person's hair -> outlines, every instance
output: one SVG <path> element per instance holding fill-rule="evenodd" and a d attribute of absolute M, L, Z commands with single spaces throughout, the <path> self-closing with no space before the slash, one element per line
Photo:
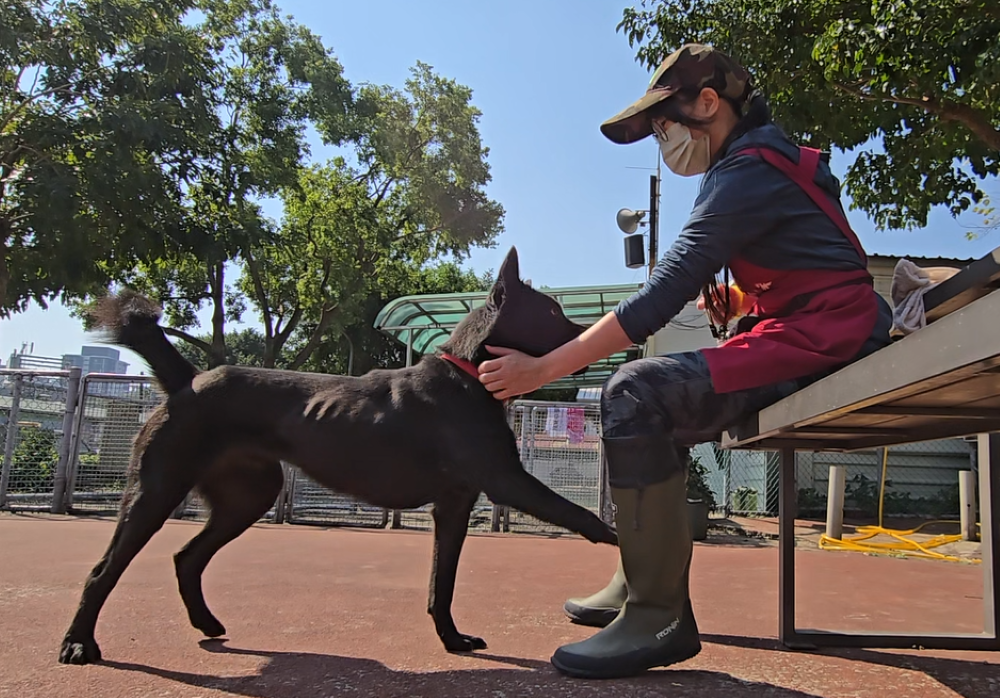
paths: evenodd
<path fill-rule="evenodd" d="M 758 90 L 753 90 L 742 105 L 736 101 L 720 95 L 720 99 L 729 106 L 738 117 L 739 121 L 727 140 L 727 144 L 751 130 L 772 123 L 770 108 L 764 95 Z M 707 124 L 704 120 L 695 118 L 686 114 L 684 108 L 694 102 L 701 93 L 701 89 L 682 89 L 667 99 L 651 108 L 649 113 L 651 118 L 660 117 L 690 127 L 698 128 Z"/>

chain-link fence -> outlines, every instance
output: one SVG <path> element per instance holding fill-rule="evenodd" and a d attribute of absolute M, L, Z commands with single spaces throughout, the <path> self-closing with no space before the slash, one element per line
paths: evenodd
<path fill-rule="evenodd" d="M 122 497 L 134 437 L 163 397 L 149 377 L 91 374 L 80 380 L 80 371 L 37 371 L 0 369 L 0 453 L 4 454 L 0 474 L 0 508 L 69 511 L 77 513 L 115 513 Z M 920 518 L 957 516 L 959 508 L 958 471 L 975 469 L 975 443 L 966 438 L 893 446 L 883 467 L 883 450 L 848 453 L 801 453 L 797 455 L 798 517 L 820 519 L 825 517 L 831 466 L 842 466 L 846 471 L 845 518 L 862 521 L 876 518 L 881 501 L 885 517 Z M 526 471 L 562 496 L 608 519 L 611 515 L 601 443 L 599 406 L 593 403 L 564 403 L 520 400 L 513 403 L 507 414 Z M 778 510 L 779 476 L 777 453 L 725 450 L 712 443 L 694 447 L 693 456 L 703 468 L 703 478 L 714 497 L 717 515 L 774 516 Z M 430 506 L 404 511 L 387 511 L 325 488 L 295 468 L 285 465 L 286 485 L 264 520 L 328 525 L 431 529 Z M 517 510 L 495 507 L 482 495 L 470 519 L 471 530 L 564 532 Z M 208 513 L 197 495 L 193 493 L 175 515 L 199 517 Z"/>
<path fill-rule="evenodd" d="M 319 484 L 297 468 L 288 466 L 285 469 L 287 498 L 284 504 L 284 519 L 291 523 L 316 524 L 338 526 L 384 527 L 389 523 L 389 512 L 382 508 L 369 505 L 351 496 L 337 493 Z"/>
<path fill-rule="evenodd" d="M 163 397 L 155 385 L 149 378 L 138 376 L 118 376 L 88 375 L 84 379 L 74 432 L 76 457 L 71 468 L 67 501 L 68 508 L 74 512 L 101 513 L 112 513 L 116 511 L 125 486 L 133 441 L 142 426 Z"/>
<path fill-rule="evenodd" d="M 845 517 L 861 521 L 873 519 L 877 516 L 881 499 L 885 516 L 907 518 L 936 518 L 957 516 L 959 512 L 959 471 L 974 468 L 975 442 L 963 438 L 907 444 L 890 447 L 883 472 L 883 449 L 843 453 L 834 452 L 798 453 L 796 459 L 797 510 L 799 518 L 824 519 L 826 512 L 831 465 L 845 468 Z M 778 513 L 779 483 L 778 457 L 775 452 L 724 451 L 712 444 L 703 444 L 692 450 L 707 470 L 706 479 L 725 513 L 741 515 L 772 516 Z"/>
<path fill-rule="evenodd" d="M 80 371 L 32 371 L 4 370 L 0 373 L 0 451 L 4 455 L 0 472 L 0 508 L 52 510 L 57 483 L 64 489 L 67 465 L 70 455 L 69 438 L 80 375 Z"/>
<path fill-rule="evenodd" d="M 523 466 L 528 473 L 565 498 L 600 515 L 603 508 L 604 494 L 599 406 L 592 404 L 518 400 L 512 404 L 509 414 L 509 421 L 514 432 Z M 518 511 L 505 508 L 503 512 L 504 530 L 546 532 L 562 532 L 560 528 Z"/>

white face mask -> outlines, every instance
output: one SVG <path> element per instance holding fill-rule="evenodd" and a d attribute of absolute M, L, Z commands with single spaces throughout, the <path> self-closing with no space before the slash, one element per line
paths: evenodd
<path fill-rule="evenodd" d="M 682 124 L 674 122 L 665 132 L 655 121 L 652 126 L 659 145 L 662 158 L 667 167 L 676 174 L 687 177 L 705 173 L 708 169 L 711 162 L 711 152 L 710 141 L 707 135 L 694 139 L 689 128 Z"/>

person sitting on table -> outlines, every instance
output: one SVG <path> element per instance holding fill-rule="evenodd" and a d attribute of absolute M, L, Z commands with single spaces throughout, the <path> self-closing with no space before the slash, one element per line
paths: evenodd
<path fill-rule="evenodd" d="M 691 215 L 678 237 L 658 262 L 646 285 L 576 339 L 537 359 L 504 347 L 487 347 L 495 357 L 480 365 L 480 381 L 500 400 L 522 395 L 636 344 L 642 344 L 701 293 L 713 324 L 726 324 L 740 311 L 746 311 L 733 336 L 711 348 L 639 359 L 622 365 L 603 387 L 601 401 L 602 437 L 619 541 L 619 568 L 608 586 L 587 599 L 571 599 L 566 609 L 580 621 L 607 626 L 588 639 L 558 648 L 551 661 L 559 671 L 575 677 L 603 678 L 626 676 L 688 660 L 700 652 L 699 632 L 689 597 L 688 581 L 692 550 L 686 503 L 686 465 L 689 446 L 718 439 L 724 429 L 807 384 L 890 343 L 891 308 L 874 290 L 864 250 L 849 224 L 839 199 L 840 186 L 820 151 L 796 146 L 772 121 L 765 97 L 754 88 L 750 74 L 730 56 L 705 45 L 687 44 L 666 59 L 639 100 L 600 126 L 605 137 L 618 144 L 631 144 L 653 135 L 668 169 L 680 176 L 704 175 Z M 743 308 L 726 308 L 726 293 L 707 292 L 724 266 L 748 298 Z"/>

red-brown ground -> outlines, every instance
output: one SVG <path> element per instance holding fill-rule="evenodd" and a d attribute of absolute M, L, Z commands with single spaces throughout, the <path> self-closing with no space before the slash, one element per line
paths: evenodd
<path fill-rule="evenodd" d="M 110 598 L 97 629 L 105 662 L 84 668 L 57 664 L 58 645 L 77 603 L 82 583 L 107 543 L 114 524 L 105 520 L 3 515 L 0 526 L 0 697 L 185 697 L 322 698 L 327 696 L 537 698 L 608 696 L 671 696 L 800 698 L 804 696 L 1000 697 L 1000 653 L 840 651 L 817 654 L 784 651 L 776 644 L 776 548 L 761 542 L 698 544 L 693 565 L 692 594 L 706 646 L 698 657 L 676 669 L 655 671 L 640 679 L 586 683 L 560 677 L 547 661 L 557 645 L 587 637 L 593 630 L 569 624 L 560 611 L 564 598 L 602 587 L 614 569 L 615 550 L 571 538 L 549 539 L 515 534 L 471 537 L 462 558 L 454 608 L 460 631 L 484 636 L 490 649 L 475 656 L 447 655 L 441 647 L 425 610 L 431 539 L 429 533 L 323 529 L 259 524 L 221 552 L 206 572 L 206 593 L 211 607 L 228 628 L 228 641 L 204 642 L 188 624 L 174 582 L 171 555 L 198 530 L 197 522 L 169 522 L 137 558 Z M 799 553 L 800 626 L 885 630 L 980 631 L 981 573 L 979 566 L 804 550 Z"/>

